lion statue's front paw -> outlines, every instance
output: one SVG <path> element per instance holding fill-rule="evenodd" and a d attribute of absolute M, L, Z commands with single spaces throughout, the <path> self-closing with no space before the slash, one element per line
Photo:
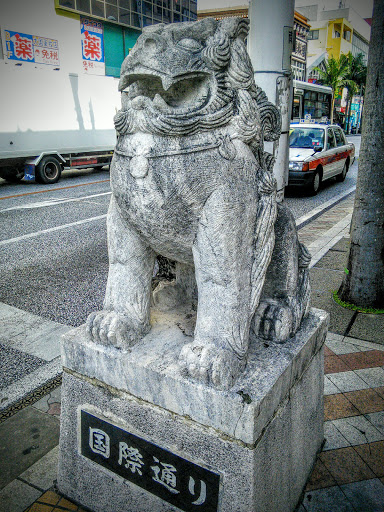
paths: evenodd
<path fill-rule="evenodd" d="M 185 345 L 182 350 L 179 357 L 179 363 L 183 374 L 191 377 L 206 384 L 211 384 L 220 389 L 228 389 L 233 386 L 234 382 L 240 373 L 244 368 L 245 362 L 238 359 L 235 353 L 211 342 L 200 341 L 196 338 L 194 341 Z"/>
<path fill-rule="evenodd" d="M 135 325 L 126 315 L 112 311 L 104 310 L 92 313 L 88 318 L 86 324 L 86 329 L 89 337 L 96 342 L 107 345 L 112 345 L 118 348 L 125 348 L 133 345 L 143 337 L 149 330 L 151 326 Z"/>
<path fill-rule="evenodd" d="M 291 308 L 285 304 L 280 302 L 277 300 L 270 299 L 261 302 L 255 313 L 251 328 L 256 336 L 281 343 L 289 338 L 293 329 L 294 320 Z"/>

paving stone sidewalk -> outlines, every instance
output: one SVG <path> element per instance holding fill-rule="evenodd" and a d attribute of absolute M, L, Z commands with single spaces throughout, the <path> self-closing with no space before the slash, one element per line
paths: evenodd
<path fill-rule="evenodd" d="M 349 226 L 353 205 L 353 197 L 349 197 L 320 216 L 299 231 L 300 240 L 307 244 L 313 256 L 311 268 L 312 294 L 312 306 L 327 310 L 331 317 L 330 331 L 326 340 L 324 397 L 325 443 L 306 486 L 302 501 L 296 512 L 384 512 L 384 315 L 367 315 L 343 309 L 332 300 L 332 292 L 340 286 L 346 260 L 349 241 Z M 34 403 L 26 406 L 0 424 L 0 511 L 5 512 L 45 512 L 82 511 L 82 508 L 59 495 L 54 488 L 58 450 L 60 403 L 60 386 Z"/>

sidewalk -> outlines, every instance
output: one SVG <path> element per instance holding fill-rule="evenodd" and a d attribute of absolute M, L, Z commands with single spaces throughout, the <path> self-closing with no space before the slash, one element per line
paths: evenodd
<path fill-rule="evenodd" d="M 353 194 L 298 230 L 300 240 L 306 244 L 313 256 L 311 265 L 312 305 L 330 312 L 330 330 L 326 342 L 324 404 L 326 442 L 310 477 L 298 512 L 384 512 L 384 315 L 368 315 L 347 310 L 334 303 L 331 293 L 340 286 L 346 262 L 349 239 L 349 227 L 353 206 Z M 54 491 L 58 450 L 60 405 L 60 386 L 56 387 L 61 376 L 56 374 L 54 384 L 49 379 L 45 381 L 46 388 L 29 391 L 20 402 L 14 403 L 0 391 L 0 405 L 7 403 L 6 413 L 0 417 L 0 512 L 35 512 L 82 511 L 83 509 L 65 499 Z M 56 363 L 57 355 L 49 360 L 46 352 L 38 354 L 30 350 L 28 354 L 38 360 L 28 360 L 30 377 Z M 10 347 L 16 351 L 15 337 L 21 335 L 21 331 L 10 338 L 14 344 Z M 57 333 L 66 327 L 56 324 Z M 20 350 L 32 344 L 25 342 Z"/>

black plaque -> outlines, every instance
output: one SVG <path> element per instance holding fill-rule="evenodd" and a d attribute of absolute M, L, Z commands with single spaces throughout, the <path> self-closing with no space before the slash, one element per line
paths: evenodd
<path fill-rule="evenodd" d="M 153 494 L 185 511 L 217 512 L 220 486 L 220 475 L 198 465 L 152 443 L 128 432 L 83 410 L 81 410 L 81 454 L 87 458 Z"/>

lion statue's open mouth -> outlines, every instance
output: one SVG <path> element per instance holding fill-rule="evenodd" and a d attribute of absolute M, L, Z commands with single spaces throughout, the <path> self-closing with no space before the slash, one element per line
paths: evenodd
<path fill-rule="evenodd" d="M 123 84 L 128 83 L 127 96 L 130 102 L 131 108 L 138 109 L 143 108 L 151 102 L 152 108 L 164 114 L 175 114 L 182 115 L 187 112 L 195 112 L 205 107 L 208 103 L 211 97 L 211 87 L 209 74 L 201 73 L 195 73 L 187 76 L 177 77 L 170 80 L 165 80 L 169 77 L 158 75 L 131 75 L 127 77 Z"/>
<path fill-rule="evenodd" d="M 142 131 L 159 135 L 185 135 L 226 126 L 231 123 L 238 136 L 248 143 L 252 140 L 259 145 L 262 139 L 273 140 L 278 136 L 280 119 L 277 111 L 268 101 L 262 90 L 255 85 L 252 67 L 243 42 L 248 30 L 246 20 L 240 20 L 236 25 L 234 34 L 229 35 L 229 30 L 233 31 L 234 25 L 228 29 L 231 23 L 223 20 L 218 29 L 216 20 L 207 19 L 197 24 L 189 23 L 170 25 L 156 25 L 145 29 L 122 66 L 119 88 L 123 93 L 122 109 L 115 118 L 116 129 L 121 135 Z M 265 133 L 260 133 L 261 127 Z"/>

